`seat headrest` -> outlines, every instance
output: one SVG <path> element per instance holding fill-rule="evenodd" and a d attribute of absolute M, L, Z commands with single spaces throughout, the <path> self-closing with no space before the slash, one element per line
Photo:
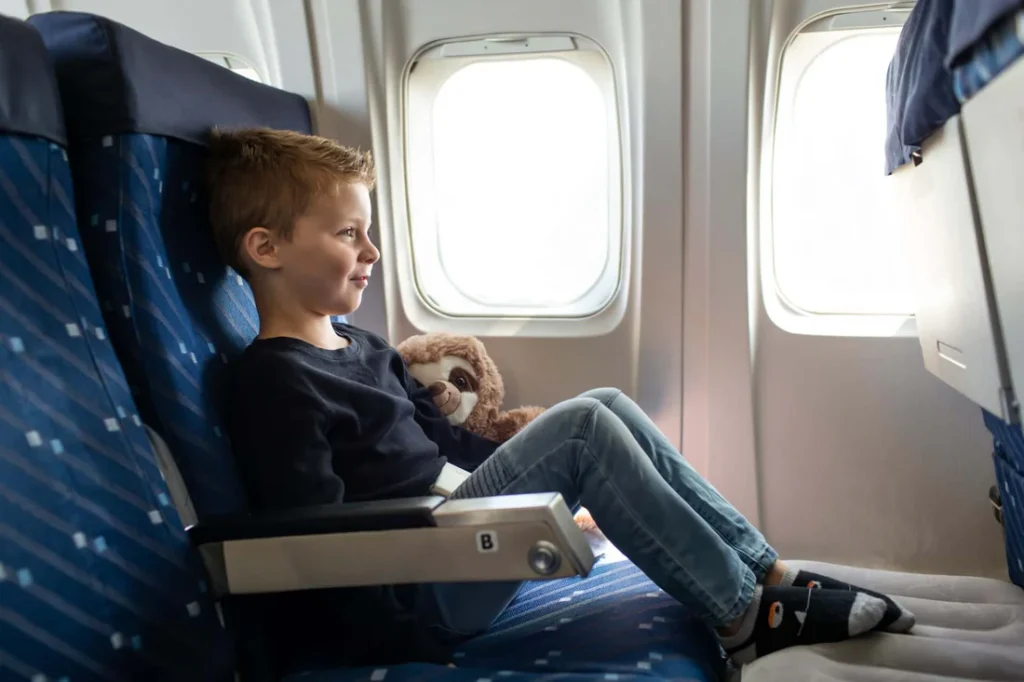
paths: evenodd
<path fill-rule="evenodd" d="M 136 133 L 164 136 L 205 145 L 212 126 L 227 128 L 256 126 L 312 133 L 308 104 L 303 97 L 252 81 L 205 59 L 154 40 L 112 20 L 92 14 L 76 12 L 51 12 L 34 15 L 27 21 L 37 29 L 52 57 L 60 85 L 68 134 L 77 138 Z"/>
<path fill-rule="evenodd" d="M 37 31 L 21 21 L 0 15 L 0 133 L 35 135 L 65 146 L 66 138 L 59 97 L 51 59 Z"/>

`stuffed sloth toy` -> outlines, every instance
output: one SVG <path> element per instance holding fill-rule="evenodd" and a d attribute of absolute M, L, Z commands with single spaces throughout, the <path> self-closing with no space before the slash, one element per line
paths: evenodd
<path fill-rule="evenodd" d="M 516 434 L 528 423 L 543 412 L 545 408 L 530 406 L 502 412 L 501 407 L 504 397 L 504 385 L 496 366 L 479 340 L 470 336 L 458 336 L 446 333 L 431 333 L 410 337 L 396 347 L 405 362 L 411 376 L 429 389 L 436 405 L 450 423 L 493 441 L 504 442 Z"/>
<path fill-rule="evenodd" d="M 451 424 L 496 442 L 503 442 L 509 439 L 545 410 L 541 407 L 525 406 L 506 411 L 501 410 L 504 394 L 504 385 L 497 367 L 487 353 L 483 343 L 474 337 L 435 332 L 410 337 L 395 347 L 406 363 L 410 375 L 430 390 L 434 403 Z M 576 525 L 585 531 L 596 529 L 596 524 L 584 508 L 576 516 Z"/>

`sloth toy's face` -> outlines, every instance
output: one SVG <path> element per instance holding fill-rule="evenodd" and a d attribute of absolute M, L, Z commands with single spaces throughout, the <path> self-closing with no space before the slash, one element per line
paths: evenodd
<path fill-rule="evenodd" d="M 441 357 L 437 362 L 412 364 L 407 367 L 410 375 L 430 390 L 434 403 L 452 425 L 462 425 L 478 405 L 479 373 L 466 359 L 450 355 Z"/>

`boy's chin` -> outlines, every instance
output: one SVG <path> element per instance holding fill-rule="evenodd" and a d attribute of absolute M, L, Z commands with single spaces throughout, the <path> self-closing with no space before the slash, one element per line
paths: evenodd
<path fill-rule="evenodd" d="M 349 296 L 343 301 L 339 301 L 334 305 L 330 306 L 331 311 L 330 315 L 333 317 L 350 315 L 357 310 L 361 302 L 361 294 L 354 297 Z"/>

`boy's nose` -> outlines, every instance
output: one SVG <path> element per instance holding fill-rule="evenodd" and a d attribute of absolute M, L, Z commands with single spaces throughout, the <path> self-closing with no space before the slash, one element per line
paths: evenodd
<path fill-rule="evenodd" d="M 372 264 L 378 261 L 380 256 L 380 252 L 376 246 L 368 239 L 366 241 L 366 247 L 363 252 L 362 257 L 362 261 L 365 263 Z"/>

